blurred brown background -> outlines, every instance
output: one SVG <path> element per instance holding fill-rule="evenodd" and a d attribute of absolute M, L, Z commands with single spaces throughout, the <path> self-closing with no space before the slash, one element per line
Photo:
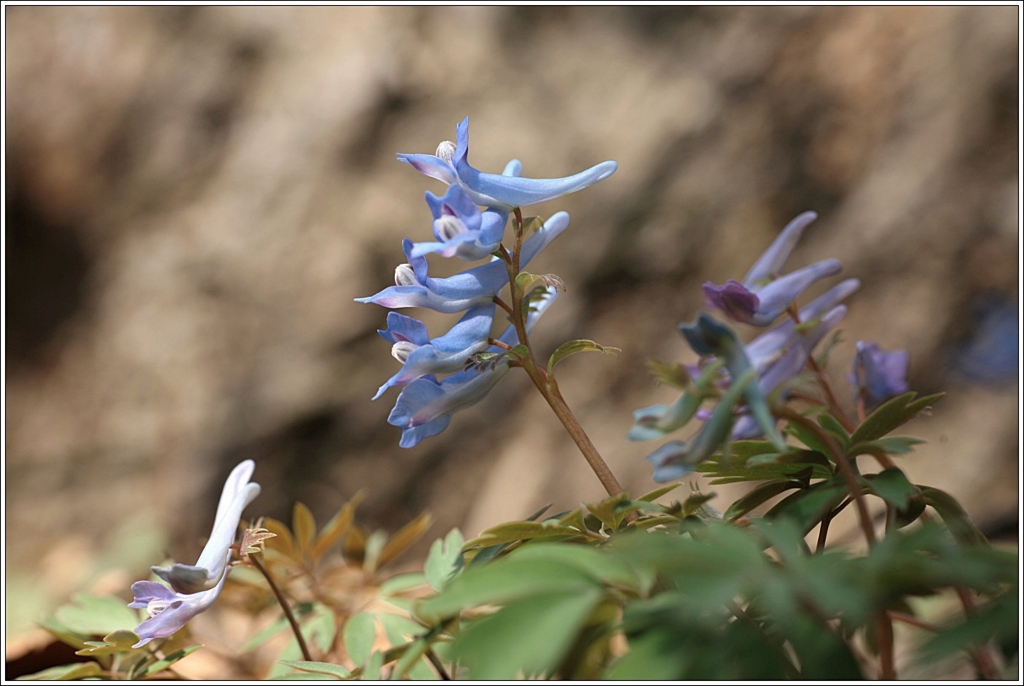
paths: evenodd
<path fill-rule="evenodd" d="M 646 358 L 682 359 L 686 351 L 674 327 L 702 306 L 701 282 L 739 278 L 789 219 L 808 208 L 820 214 L 788 266 L 836 256 L 862 282 L 830 366 L 844 399 L 852 344 L 860 338 L 911 351 L 913 389 L 950 394 L 909 431 L 930 441 L 901 462 L 913 479 L 951 491 L 990 532 L 1016 532 L 1018 504 L 1018 9 L 1008 7 L 718 8 L 478 8 L 6 7 L 6 564 L 10 630 L 85 585 L 120 591 L 165 552 L 191 561 L 206 536 L 222 479 L 239 460 L 253 457 L 264 493 L 247 512 L 285 518 L 297 498 L 323 519 L 360 488 L 366 489 L 363 522 L 392 530 L 425 508 L 436 515 L 435 536 L 457 525 L 470 535 L 503 519 L 523 517 L 549 501 L 560 511 L 602 496 L 602 488 L 523 374 L 511 373 L 482 404 L 456 415 L 447 431 L 411 450 L 398 449 L 399 430 L 385 423 L 396 393 L 371 404 L 372 393 L 397 367 L 375 329 L 384 325 L 386 309 L 352 302 L 390 284 L 403 237 L 430 236 L 424 192 L 444 187 L 395 160 L 395 152 L 430 152 L 470 114 L 473 166 L 494 172 L 516 156 L 528 177 L 565 176 L 608 158 L 620 162 L 617 174 L 593 188 L 529 210 L 540 215 L 569 210 L 573 225 L 534 265 L 563 276 L 570 288 L 540 324 L 536 341 L 542 351 L 579 336 L 624 349 L 619 357 L 581 356 L 562 365 L 562 391 L 628 490 L 637 494 L 654 488 L 644 456 L 656 445 L 625 442 L 631 410 L 675 397 L 645 373 Z M 994 307 L 1013 321 L 993 343 L 983 323 Z M 434 336 L 456 317 L 426 317 Z"/>

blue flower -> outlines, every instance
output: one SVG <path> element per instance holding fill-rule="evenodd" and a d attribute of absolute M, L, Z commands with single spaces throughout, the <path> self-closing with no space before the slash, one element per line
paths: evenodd
<path fill-rule="evenodd" d="M 856 395 L 863 398 L 866 409 L 871 410 L 890 398 L 908 391 L 907 375 L 909 366 L 909 354 L 904 350 L 886 352 L 875 343 L 866 343 L 858 340 L 857 345 L 851 382 L 854 387 Z"/>
<path fill-rule="evenodd" d="M 396 284 L 370 297 L 356 299 L 357 302 L 371 302 L 390 308 L 422 307 L 445 313 L 461 312 L 477 305 L 489 303 L 508 281 L 508 273 L 504 263 L 496 259 L 486 264 L 447 278 L 429 278 L 426 258 L 412 256 L 413 242 L 405 238 L 403 248 L 409 262 L 396 268 L 395 277 Z M 569 223 L 569 215 L 564 212 L 558 212 L 550 217 L 539 230 L 526 240 L 521 251 L 520 266 L 524 266 L 566 229 Z"/>
<path fill-rule="evenodd" d="M 151 617 L 136 626 L 135 632 L 141 639 L 134 647 L 140 647 L 154 639 L 172 635 L 193 617 L 211 606 L 220 594 L 230 569 L 228 565 L 232 553 L 231 549 L 243 510 L 260 492 L 259 484 L 248 482 L 256 466 L 251 459 L 237 465 L 225 482 L 210 538 L 195 565 L 175 564 L 167 568 L 153 567 L 152 571 L 170 584 L 171 588 L 154 581 L 140 581 L 131 585 L 135 598 L 128 607 L 147 610 Z"/>
<path fill-rule="evenodd" d="M 448 426 L 453 413 L 479 402 L 510 369 L 510 360 L 502 358 L 484 370 L 473 368 L 448 377 L 440 381 L 433 375 L 422 376 L 411 382 L 401 391 L 387 422 L 402 429 L 400 447 L 411 448 L 424 439 L 439 434 Z M 536 322 L 558 295 L 554 287 L 547 287 L 544 295 L 536 301 L 527 316 L 526 327 L 530 332 Z M 514 328 L 510 325 L 498 340 L 509 346 L 514 346 L 519 342 Z M 503 349 L 492 345 L 486 352 L 501 354 Z"/>
<path fill-rule="evenodd" d="M 468 164 L 469 132 L 469 118 L 467 117 L 457 126 L 457 142 L 444 141 L 439 146 L 435 155 L 419 154 L 397 154 L 399 160 L 410 164 L 422 173 L 450 185 L 461 184 L 475 203 L 494 209 L 509 211 L 515 208 L 543 202 L 586 188 L 614 173 L 617 167 L 615 161 L 607 161 L 572 176 L 555 179 L 531 179 L 509 174 L 498 175 L 480 172 Z"/>
<path fill-rule="evenodd" d="M 471 308 L 445 335 L 431 340 L 423 322 L 396 312 L 389 312 L 387 319 L 388 328 L 377 332 L 392 344 L 392 355 L 403 364 L 402 369 L 382 385 L 373 399 L 378 399 L 389 387 L 405 385 L 420 377 L 432 374 L 456 373 L 462 370 L 470 356 L 487 348 L 496 305 L 492 303 Z"/>
<path fill-rule="evenodd" d="M 809 286 L 822 278 L 838 273 L 841 269 L 840 261 L 832 259 L 822 261 L 780 277 L 779 272 L 793 250 L 803 231 L 818 216 L 812 212 L 805 212 L 793 220 L 758 260 L 741 283 L 731 279 L 721 286 L 708 282 L 702 286 L 709 305 L 721 310 L 734 321 L 761 327 L 768 326 L 786 311 L 799 294 Z"/>
<path fill-rule="evenodd" d="M 428 191 L 425 197 L 434 217 L 433 226 L 436 242 L 414 243 L 410 257 L 421 257 L 430 253 L 437 253 L 444 257 L 454 256 L 470 261 L 483 259 L 498 249 L 503 237 L 508 217 L 508 212 L 489 209 L 482 213 L 459 184 L 452 184 L 441 199 Z M 518 168 L 511 165 L 514 172 Z"/>

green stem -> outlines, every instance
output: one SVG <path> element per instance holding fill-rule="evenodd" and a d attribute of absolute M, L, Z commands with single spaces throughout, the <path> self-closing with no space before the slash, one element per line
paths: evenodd
<path fill-rule="evenodd" d="M 515 208 L 515 248 L 511 255 L 502 247 L 501 252 L 509 274 L 513 314 L 512 319 L 520 343 L 526 347 L 529 353 L 523 364 L 524 369 L 563 425 L 609 494 L 613 497 L 623 492 L 622 487 L 606 463 L 561 395 L 556 382 L 537 362 L 530 344 L 523 309 L 523 299 L 525 294 L 521 293 L 516 283 L 516 278 L 520 272 L 520 254 L 523 240 L 523 224 L 520 209 Z M 627 517 L 627 521 L 635 520 L 635 515 Z"/>
<path fill-rule="evenodd" d="M 257 555 L 249 554 L 247 557 L 267 581 L 281 606 L 295 636 L 303 656 L 306 661 L 314 661 L 309 649 L 301 632 L 300 627 L 286 599 L 267 568 L 262 564 Z"/>

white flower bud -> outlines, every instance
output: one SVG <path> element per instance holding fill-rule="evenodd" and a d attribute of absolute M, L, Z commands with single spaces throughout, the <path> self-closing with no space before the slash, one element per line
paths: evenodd
<path fill-rule="evenodd" d="M 409 264 L 399 264 L 395 271 L 395 282 L 397 286 L 408 286 L 419 285 L 413 267 Z"/>
<path fill-rule="evenodd" d="M 398 361 L 404 365 L 411 353 L 421 347 L 409 341 L 399 341 L 392 345 L 392 356 Z"/>
<path fill-rule="evenodd" d="M 450 164 L 452 163 L 457 148 L 456 144 L 450 141 L 443 141 L 438 145 L 435 156 Z"/>

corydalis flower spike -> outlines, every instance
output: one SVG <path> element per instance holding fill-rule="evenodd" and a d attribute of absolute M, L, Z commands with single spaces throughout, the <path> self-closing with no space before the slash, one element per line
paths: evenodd
<path fill-rule="evenodd" d="M 420 172 L 449 184 L 460 183 L 477 204 L 508 212 L 515 208 L 547 201 L 586 188 L 611 175 L 617 168 L 615 161 L 606 161 L 580 173 L 568 177 L 548 179 L 531 179 L 508 175 L 499 175 L 480 172 L 468 163 L 469 135 L 469 120 L 467 116 L 457 127 L 457 141 L 453 152 L 446 145 L 444 152 L 439 147 L 439 156 L 399 154 L 398 159 L 412 165 Z"/>
<path fill-rule="evenodd" d="M 448 278 L 432 278 L 427 275 L 426 259 L 411 257 L 412 242 L 407 239 L 403 245 L 410 262 L 396 270 L 396 286 L 387 288 L 373 296 L 354 299 L 358 302 L 374 303 L 390 308 L 422 307 L 449 314 L 464 311 L 474 306 L 489 303 L 508 281 L 508 273 L 504 263 L 496 260 Z M 524 267 L 530 261 L 568 227 L 569 215 L 564 212 L 558 212 L 550 217 L 539 230 L 527 239 L 522 248 L 520 266 Z"/>

